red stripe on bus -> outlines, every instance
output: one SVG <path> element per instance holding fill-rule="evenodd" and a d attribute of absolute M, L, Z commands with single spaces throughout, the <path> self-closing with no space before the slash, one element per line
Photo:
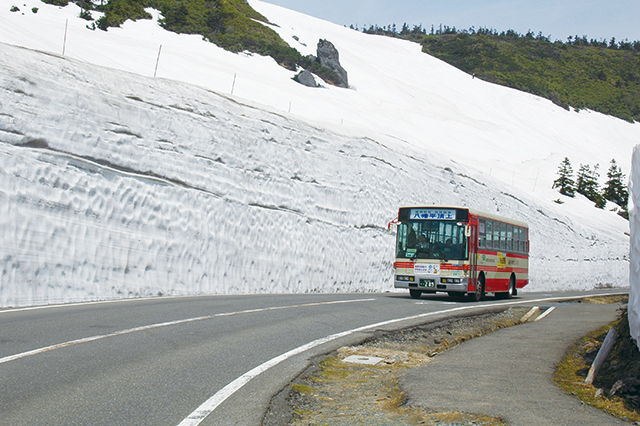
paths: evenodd
<path fill-rule="evenodd" d="M 496 266 L 480 265 L 478 265 L 477 268 L 478 270 L 488 272 L 503 272 L 501 273 L 508 272 L 522 273 L 527 274 L 528 272 L 528 268 L 523 268 L 503 267 L 501 268 Z"/>
<path fill-rule="evenodd" d="M 456 265 L 445 263 L 440 264 L 441 270 L 463 270 L 465 265 L 461 264 L 462 265 Z"/>
<path fill-rule="evenodd" d="M 440 266 L 441 270 L 464 270 L 469 264 L 460 264 L 456 265 L 447 263 L 441 263 Z M 415 262 L 395 262 L 394 265 L 397 268 L 405 268 L 410 269 L 414 268 Z M 418 263 L 422 265 L 424 263 Z"/>
<path fill-rule="evenodd" d="M 395 262 L 394 265 L 397 268 L 405 268 L 412 269 L 415 263 L 416 262 Z"/>
<path fill-rule="evenodd" d="M 524 259 L 528 259 L 529 256 L 524 254 L 506 253 L 502 251 L 497 251 L 479 250 L 477 253 L 479 254 L 496 256 L 499 254 L 497 253 L 502 253 L 507 257 Z"/>

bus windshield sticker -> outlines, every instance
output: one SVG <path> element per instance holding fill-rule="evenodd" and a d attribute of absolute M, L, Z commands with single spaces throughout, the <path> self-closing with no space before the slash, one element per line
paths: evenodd
<path fill-rule="evenodd" d="M 410 219 L 437 220 L 456 220 L 456 209 L 410 209 Z"/>
<path fill-rule="evenodd" d="M 440 275 L 440 264 L 431 264 L 418 263 L 414 264 L 414 273 L 417 274 Z"/>

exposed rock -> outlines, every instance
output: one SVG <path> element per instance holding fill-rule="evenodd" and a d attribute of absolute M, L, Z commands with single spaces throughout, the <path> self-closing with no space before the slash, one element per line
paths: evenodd
<path fill-rule="evenodd" d="M 346 70 L 340 65 L 338 51 L 332 43 L 326 40 L 321 39 L 318 43 L 317 50 L 317 56 L 321 66 L 323 66 L 332 70 L 337 74 L 340 80 L 338 84 L 342 87 L 348 87 L 348 78 Z"/>
<path fill-rule="evenodd" d="M 308 87 L 318 87 L 318 85 L 312 73 L 307 70 L 303 70 L 297 77 L 296 79 L 299 83 Z"/>

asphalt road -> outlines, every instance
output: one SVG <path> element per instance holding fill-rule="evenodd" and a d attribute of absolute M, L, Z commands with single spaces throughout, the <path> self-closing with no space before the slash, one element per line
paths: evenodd
<path fill-rule="evenodd" d="M 259 425 L 271 397 L 305 368 L 310 357 L 362 340 L 376 330 L 401 328 L 454 315 L 480 312 L 493 306 L 511 303 L 533 305 L 537 299 L 578 296 L 606 292 L 570 293 L 524 293 L 510 301 L 453 302 L 443 294 L 414 300 L 404 293 L 365 294 L 280 295 L 226 296 L 166 298 L 58 306 L 32 309 L 0 310 L 0 425 L 155 425 Z"/>

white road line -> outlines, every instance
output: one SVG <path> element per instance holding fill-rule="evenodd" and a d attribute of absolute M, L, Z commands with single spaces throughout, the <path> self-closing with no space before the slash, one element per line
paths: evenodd
<path fill-rule="evenodd" d="M 453 312 L 495 306 L 503 306 L 545 302 L 552 300 L 557 301 L 578 299 L 600 295 L 598 293 L 593 295 L 587 295 L 529 300 L 496 303 L 467 306 L 421 314 L 381 322 L 356 328 L 321 338 L 291 350 L 261 364 L 234 380 L 217 392 L 177 425 L 180 426 L 197 426 L 220 405 L 252 379 L 274 366 L 299 354 L 328 342 L 359 332 L 395 323 L 433 316 L 437 314 L 451 313 Z"/>
<path fill-rule="evenodd" d="M 222 403 L 252 379 L 272 367 L 296 355 L 323 344 L 354 333 L 403 321 L 430 316 L 438 314 L 474 308 L 478 308 L 478 305 L 416 315 L 397 319 L 389 320 L 345 331 L 321 338 L 301 346 L 269 360 L 247 372 L 227 385 L 206 401 L 181 422 L 177 426 L 197 426 Z"/>
<path fill-rule="evenodd" d="M 160 299 L 157 297 L 142 297 L 140 298 L 118 299 L 80 302 L 57 304 L 33 306 L 18 308 L 5 308 L 0 309 L 0 314 L 36 310 L 51 309 L 93 305 L 98 304 L 119 303 L 126 302 L 145 301 L 153 299 Z M 172 296 L 166 297 L 166 296 L 161 298 L 163 300 L 192 297 L 194 296 Z"/>
<path fill-rule="evenodd" d="M 555 308 L 556 307 L 550 307 L 543 313 L 537 317 L 534 321 L 534 322 L 538 321 L 542 319 L 552 312 Z"/>
<path fill-rule="evenodd" d="M 224 317 L 243 314 L 286 309 L 325 305 L 371 301 L 377 300 L 371 297 L 370 299 L 354 299 L 339 301 L 322 302 L 274 307 L 262 308 L 217 314 L 155 324 L 122 330 L 107 334 L 88 337 L 80 339 L 65 342 L 13 355 L 0 358 L 0 364 L 53 350 L 59 349 L 74 345 L 91 342 L 102 339 L 136 332 L 186 323 L 211 319 L 218 317 Z"/>

